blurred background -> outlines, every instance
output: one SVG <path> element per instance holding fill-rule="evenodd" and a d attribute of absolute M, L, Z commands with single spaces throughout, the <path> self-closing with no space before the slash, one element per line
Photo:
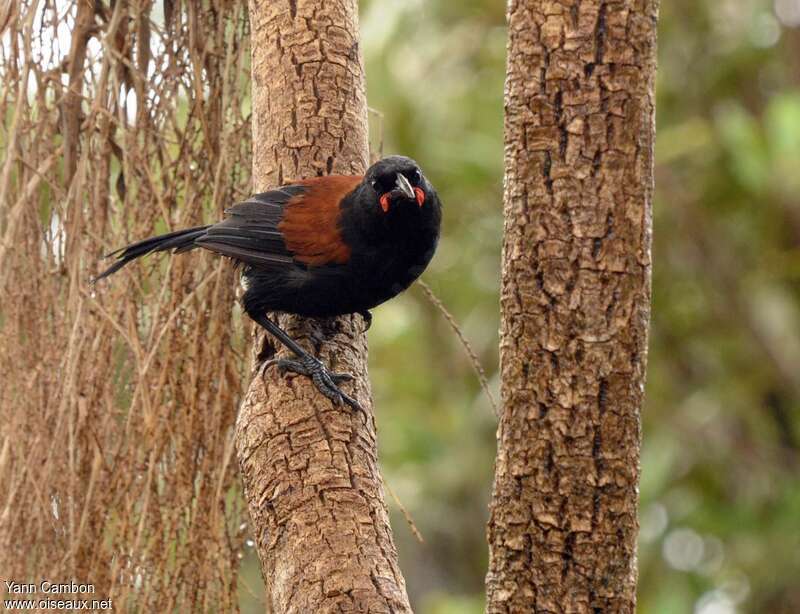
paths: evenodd
<path fill-rule="evenodd" d="M 800 613 L 800 178 L 800 0 L 673 0 L 662 3 L 659 33 L 657 180 L 654 208 L 654 299 L 642 460 L 639 612 L 729 614 L 736 612 Z M 385 150 L 415 156 L 440 191 L 446 208 L 444 240 L 425 278 L 464 327 L 497 389 L 498 287 L 502 224 L 502 125 L 505 46 L 504 3 L 486 0 L 367 0 L 362 3 L 362 32 L 370 105 L 384 114 Z M 386 479 L 415 520 L 426 542 L 419 545 L 394 505 L 393 522 L 402 565 L 416 611 L 425 614 L 463 614 L 483 612 L 483 582 L 486 565 L 485 526 L 494 457 L 495 419 L 469 364 L 447 324 L 418 289 L 375 311 L 370 361 L 380 432 L 381 460 Z"/>

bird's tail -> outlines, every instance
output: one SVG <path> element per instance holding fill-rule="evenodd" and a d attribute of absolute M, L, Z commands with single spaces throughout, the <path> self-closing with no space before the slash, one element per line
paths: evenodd
<path fill-rule="evenodd" d="M 177 231 L 146 239 L 117 250 L 106 255 L 105 258 L 114 257 L 118 258 L 115 263 L 93 280 L 97 281 L 111 275 L 130 262 L 149 253 L 174 249 L 176 253 L 190 250 L 196 247 L 195 240 L 204 235 L 210 226 L 201 226 Z"/>

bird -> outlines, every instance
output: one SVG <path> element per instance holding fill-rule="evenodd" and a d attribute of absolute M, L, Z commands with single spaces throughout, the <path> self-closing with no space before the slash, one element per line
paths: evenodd
<path fill-rule="evenodd" d="M 246 314 L 294 354 L 294 358 L 275 361 L 283 372 L 292 372 L 309 377 L 319 391 L 335 404 L 344 403 L 354 409 L 361 409 L 357 401 L 339 388 L 341 383 L 354 379 L 348 374 L 333 373 L 267 316 L 274 311 L 314 318 L 325 318 L 355 313 L 364 317 L 367 329 L 373 320 L 370 310 L 402 293 L 424 272 L 434 255 L 441 233 L 442 205 L 436 191 L 413 159 L 397 155 L 383 158 L 369 167 L 364 175 L 327 175 L 292 181 L 271 190 L 254 195 L 226 210 L 224 219 L 216 224 L 192 227 L 141 240 L 106 255 L 117 260 L 94 279 L 95 283 L 148 253 L 171 251 L 178 254 L 201 248 L 229 258 L 240 266 L 246 290 L 240 300 Z"/>

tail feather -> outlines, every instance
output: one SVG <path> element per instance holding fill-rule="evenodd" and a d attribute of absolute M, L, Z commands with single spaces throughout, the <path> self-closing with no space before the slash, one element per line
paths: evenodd
<path fill-rule="evenodd" d="M 117 257 L 116 262 L 102 273 L 96 277 L 95 282 L 111 275 L 130 262 L 146 254 L 174 249 L 176 253 L 187 251 L 196 247 L 195 240 L 205 235 L 207 230 L 211 226 L 199 226 L 145 239 L 109 253 L 105 257 Z"/>

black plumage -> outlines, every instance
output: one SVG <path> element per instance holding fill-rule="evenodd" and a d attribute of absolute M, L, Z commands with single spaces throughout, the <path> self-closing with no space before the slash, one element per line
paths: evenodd
<path fill-rule="evenodd" d="M 147 253 L 172 250 L 178 253 L 201 247 L 242 263 L 247 289 L 242 299 L 245 312 L 296 353 L 298 361 L 281 361 L 282 367 L 309 375 L 327 397 L 357 407 L 357 403 L 341 391 L 337 384 L 346 377 L 330 373 L 315 357 L 309 355 L 265 316 L 268 311 L 281 311 L 305 316 L 326 317 L 358 312 L 369 317 L 369 310 L 402 292 L 423 272 L 433 256 L 438 241 L 441 222 L 441 206 L 437 194 L 414 161 L 399 155 L 380 160 L 362 176 L 328 176 L 299 181 L 255 196 L 226 210 L 226 218 L 217 224 L 186 229 L 147 239 L 110 254 L 118 260 L 97 278 L 109 276 L 129 262 Z"/>

